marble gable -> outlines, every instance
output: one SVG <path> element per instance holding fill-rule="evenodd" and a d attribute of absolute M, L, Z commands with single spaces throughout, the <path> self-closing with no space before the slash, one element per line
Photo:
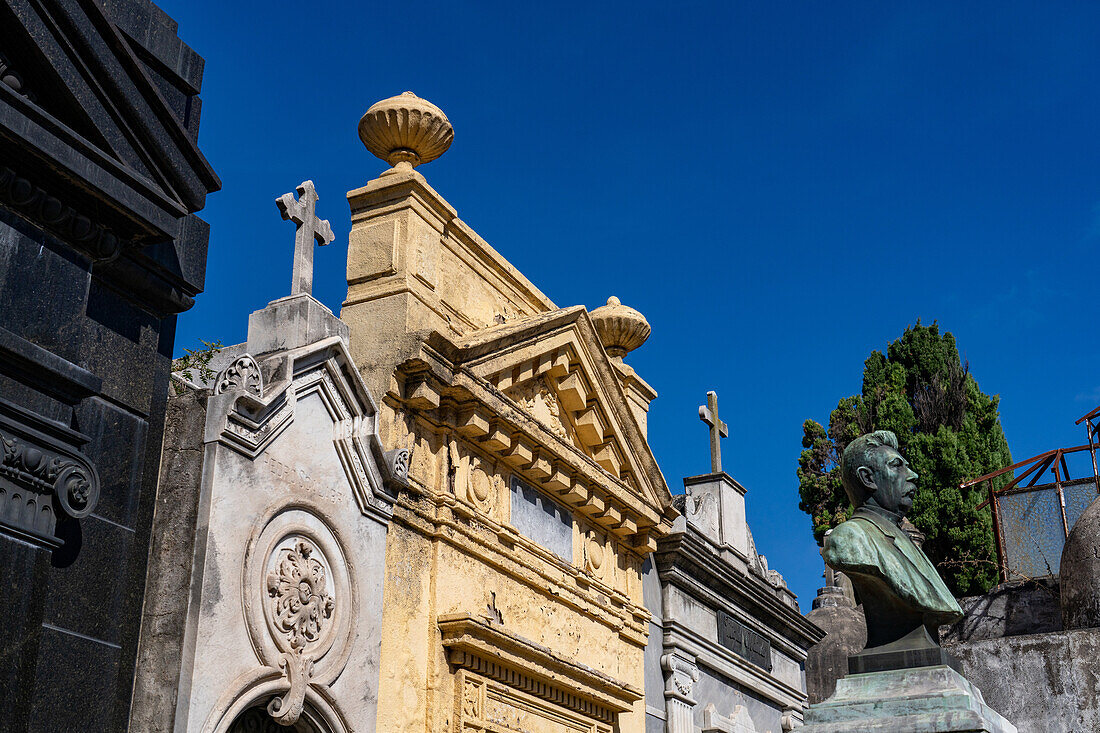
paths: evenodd
<path fill-rule="evenodd" d="M 312 731 L 372 731 L 376 713 L 385 546 L 395 487 L 404 485 L 407 451 L 384 452 L 377 436 L 377 410 L 348 354 L 341 323 L 308 294 L 277 300 L 251 318 L 248 344 L 228 349 L 219 375 L 208 385 L 176 380 L 177 425 L 171 427 L 162 482 L 163 499 L 183 504 L 157 511 L 153 531 L 176 537 L 151 564 L 141 643 L 139 678 L 148 681 L 137 714 L 160 729 L 204 733 L 245 730 L 262 722 Z M 279 327 L 280 349 L 263 351 L 272 341 L 271 325 Z M 172 593 L 171 584 L 190 586 L 190 594 Z M 151 690 L 177 689 L 174 700 Z"/>

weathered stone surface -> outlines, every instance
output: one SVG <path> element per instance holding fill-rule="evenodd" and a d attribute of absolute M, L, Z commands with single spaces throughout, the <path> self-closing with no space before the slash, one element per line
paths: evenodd
<path fill-rule="evenodd" d="M 644 436 L 644 411 L 655 394 L 630 368 L 611 357 L 584 307 L 560 309 L 471 229 L 411 165 L 437 155 L 449 142 L 442 114 L 413 98 L 399 97 L 372 107 L 359 128 L 369 150 L 397 166 L 348 195 L 352 216 L 348 261 L 348 296 L 340 316 L 349 324 L 351 350 L 367 384 L 381 399 L 380 431 L 387 446 L 410 448 L 409 488 L 398 495 L 386 553 L 387 579 L 378 728 L 388 732 L 484 730 L 491 722 L 516 729 L 640 733 L 645 729 L 643 658 L 651 616 L 642 605 L 641 564 L 672 522 L 671 496 Z M 512 481 L 519 481 L 550 502 L 512 502 Z M 543 520 L 557 531 L 540 534 L 532 520 L 549 506 L 554 513 Z M 405 137 L 404 123 L 429 135 Z M 496 654 L 490 644 L 508 645 L 507 654 Z"/>
<path fill-rule="evenodd" d="M 813 705 L 806 711 L 804 733 L 1015 733 L 1016 727 L 984 702 L 981 692 L 956 671 L 945 665 L 850 675 L 840 680 L 834 695 L 824 702 Z"/>
<path fill-rule="evenodd" d="M 279 299 L 249 316 L 247 351 L 257 356 L 279 350 L 287 350 L 309 345 L 330 337 L 338 337 L 347 343 L 348 327 L 325 306 L 315 299 L 304 294 L 298 294 Z"/>
<path fill-rule="evenodd" d="M 1100 731 L 1100 676 L 1096 671 L 1096 660 L 1100 659 L 1100 629 L 1091 628 L 1002 638 L 989 638 L 957 643 L 945 643 L 945 647 L 959 659 L 966 678 L 984 692 L 988 705 L 1016 724 L 1020 733 L 1052 733 L 1056 731 Z"/>
<path fill-rule="evenodd" d="M 248 730 L 261 709 L 269 722 L 306 730 L 342 730 L 351 720 L 356 730 L 371 731 L 376 717 L 385 545 L 392 504 L 391 487 L 403 484 L 408 452 L 385 452 L 377 438 L 377 409 L 349 358 L 344 340 L 320 332 L 321 339 L 253 357 L 236 346 L 217 356 L 222 369 L 208 388 L 177 380 L 169 427 L 171 440 L 164 454 L 163 481 L 154 528 L 158 539 L 151 561 L 131 729 L 190 731 Z M 304 294 L 268 305 L 273 313 L 253 315 L 248 343 L 272 341 L 264 326 L 286 316 L 291 336 L 311 333 L 307 320 L 324 308 Z"/>
<path fill-rule="evenodd" d="M 191 586 L 191 562 L 195 549 L 204 449 L 203 439 L 206 421 L 206 405 L 210 392 L 181 387 L 169 398 L 165 421 L 165 434 L 154 522 L 150 553 L 154 559 L 149 565 L 146 581 L 146 597 L 142 611 L 142 638 L 136 667 L 143 672 L 135 677 L 130 729 L 136 731 L 172 731 L 172 714 L 175 710 L 179 688 L 184 636 L 179 631 L 186 626 L 189 596 L 180 590 Z"/>
<path fill-rule="evenodd" d="M 857 653 L 866 646 L 866 622 L 861 608 L 856 608 L 839 586 L 827 586 L 819 590 L 819 596 L 814 603 L 814 609 L 807 615 L 807 619 L 826 632 L 826 636 L 809 650 L 805 664 L 807 697 L 810 704 L 821 702 L 834 693 L 837 680 L 848 674 L 848 657 Z M 819 603 L 824 595 L 830 601 Z"/>
<path fill-rule="evenodd" d="M 954 624 L 940 627 L 941 643 L 946 644 L 1029 634 L 1037 634 L 1062 630 L 1058 578 L 1033 580 L 1004 583 L 995 587 L 983 595 L 962 598 L 958 601 L 964 613 L 963 618 Z"/>
<path fill-rule="evenodd" d="M 1100 546 L 1100 499 L 1093 501 L 1073 526 L 1063 548 L 1059 573 L 1060 581 L 1062 624 L 1065 629 L 1100 627 Z"/>

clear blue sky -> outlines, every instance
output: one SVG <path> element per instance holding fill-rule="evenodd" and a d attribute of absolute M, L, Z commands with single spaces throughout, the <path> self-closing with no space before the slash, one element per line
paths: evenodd
<path fill-rule="evenodd" d="M 646 314 L 654 335 L 627 360 L 661 393 L 650 413 L 650 442 L 668 481 L 679 493 L 683 476 L 709 471 L 707 434 L 695 410 L 713 388 L 731 432 L 724 448 L 725 468 L 748 488 L 748 515 L 759 548 L 799 595 L 804 611 L 820 583 L 821 564 L 806 515 L 799 511 L 795 470 L 804 419 L 825 420 L 838 399 L 859 391 L 863 360 L 920 318 L 953 332 L 984 392 L 1001 395 L 1001 418 L 1015 458 L 1083 441 L 1072 421 L 1100 402 L 1096 316 L 1097 245 L 1100 241 L 1100 3 L 905 3 L 252 3 L 161 0 L 180 25 L 180 36 L 206 58 L 200 144 L 224 183 L 202 214 L 212 225 L 206 291 L 180 320 L 176 353 L 203 340 L 244 341 L 247 313 L 288 292 L 294 228 L 280 219 L 273 200 L 307 177 L 315 181 L 337 242 L 316 254 L 315 294 L 337 313 L 344 296 L 348 209 L 344 195 L 385 169 L 357 140 L 357 120 L 372 102 L 409 89 L 441 106 L 457 129 L 452 150 L 421 170 L 459 215 L 560 305 L 600 306 L 611 293 Z"/>

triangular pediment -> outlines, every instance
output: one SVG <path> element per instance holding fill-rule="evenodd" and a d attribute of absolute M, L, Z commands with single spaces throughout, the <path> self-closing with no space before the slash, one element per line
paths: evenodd
<path fill-rule="evenodd" d="M 586 310 L 580 306 L 542 314 L 478 332 L 459 344 L 454 357 L 459 366 L 486 383 L 543 426 L 593 461 L 602 471 L 659 514 L 671 505 L 671 495 L 637 419 L 631 410 L 618 373 L 601 344 Z"/>
<path fill-rule="evenodd" d="M 49 165 L 32 168 L 33 161 L 24 162 L 45 179 L 56 172 L 59 182 L 66 181 L 65 167 L 96 182 L 103 177 L 87 173 L 97 167 L 117 181 L 100 194 L 90 192 L 94 198 L 118 197 L 119 214 L 131 219 L 130 232 L 120 223 L 113 224 L 120 234 L 139 241 L 144 236 L 151 242 L 176 232 L 166 222 L 202 208 L 207 192 L 219 189 L 221 183 L 199 150 L 193 135 L 197 130 L 197 98 L 193 111 L 191 102 L 198 89 L 173 90 L 164 79 L 172 73 L 159 67 L 149 52 L 115 25 L 100 3 L 87 2 L 55 7 L 50 3 L 0 5 L 0 63 L 19 80 L 15 87 L 0 84 L 0 115 L 21 138 L 13 141 L 21 152 Z M 36 179 L 37 184 L 64 197 L 61 183 Z"/>

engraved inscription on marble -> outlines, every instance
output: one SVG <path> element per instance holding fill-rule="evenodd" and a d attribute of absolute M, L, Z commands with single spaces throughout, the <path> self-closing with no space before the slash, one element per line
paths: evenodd
<path fill-rule="evenodd" d="M 772 667 L 770 642 L 763 636 L 747 627 L 728 614 L 723 611 L 719 610 L 717 615 L 718 633 L 718 639 L 720 644 L 751 663 L 770 671 Z"/>

